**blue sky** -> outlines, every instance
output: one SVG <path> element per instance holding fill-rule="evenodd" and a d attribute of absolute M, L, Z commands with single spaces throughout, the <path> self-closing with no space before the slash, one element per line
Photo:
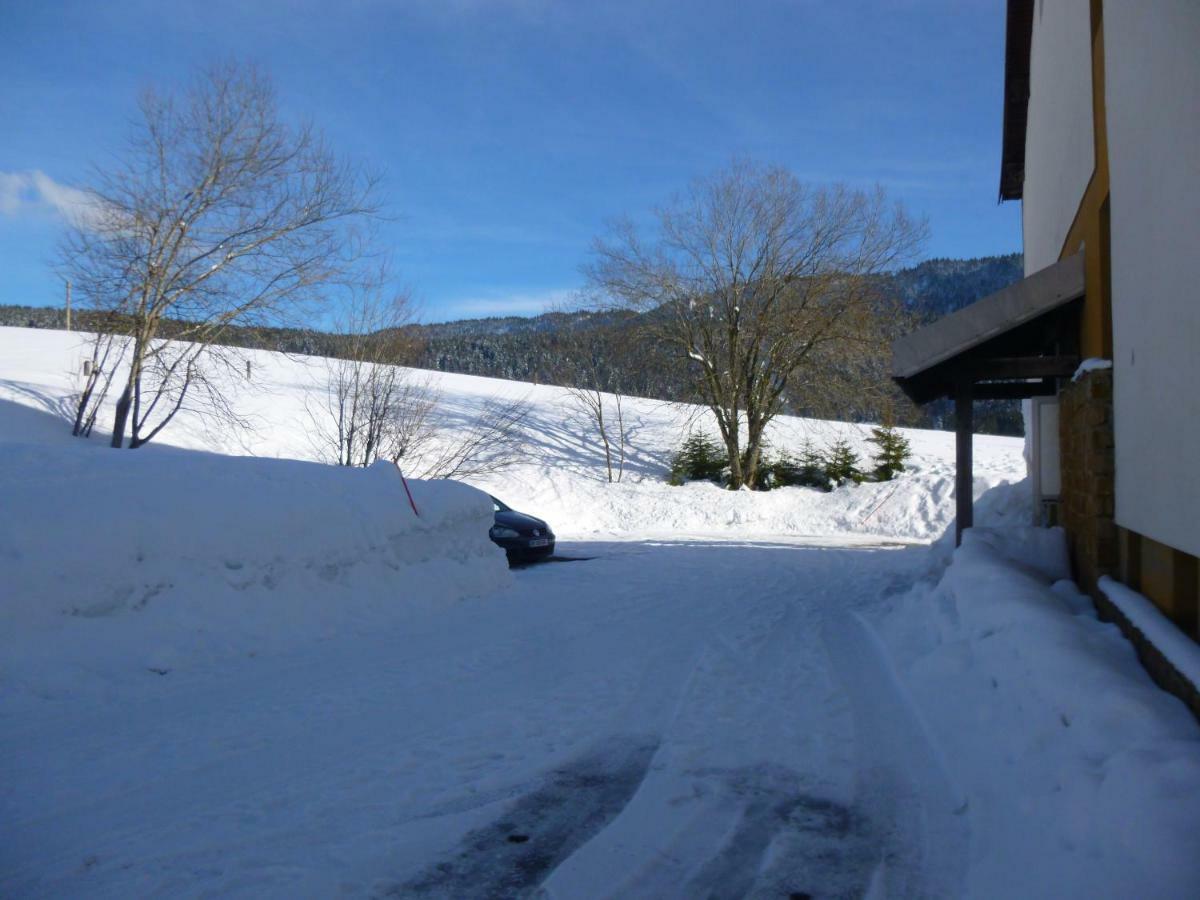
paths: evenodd
<path fill-rule="evenodd" d="M 104 2 L 0 2 L 0 302 L 46 305 L 60 301 L 62 287 L 48 267 L 62 208 L 92 162 L 102 163 L 120 148 L 140 87 L 181 85 L 198 66 L 229 58 L 253 61 L 274 77 L 285 113 L 321 125 L 340 152 L 384 169 L 390 222 L 383 233 L 406 283 L 415 290 L 428 320 L 538 312 L 577 289 L 590 241 L 612 216 L 639 213 L 736 156 L 787 166 L 805 181 L 883 185 L 931 223 L 927 256 L 979 256 L 1020 249 L 1019 206 L 996 204 L 1000 146 L 1004 8 L 1000 0 L 658 2 L 513 0 L 343 0 L 339 2 L 112 0 Z"/>

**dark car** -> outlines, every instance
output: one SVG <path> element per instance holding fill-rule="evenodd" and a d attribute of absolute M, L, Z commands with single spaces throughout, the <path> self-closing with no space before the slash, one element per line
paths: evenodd
<path fill-rule="evenodd" d="M 491 540 L 505 550 L 510 562 L 529 561 L 550 556 L 555 549 L 555 535 L 545 521 L 514 510 L 495 497 L 491 497 L 494 509 L 494 523 L 489 533 Z"/>

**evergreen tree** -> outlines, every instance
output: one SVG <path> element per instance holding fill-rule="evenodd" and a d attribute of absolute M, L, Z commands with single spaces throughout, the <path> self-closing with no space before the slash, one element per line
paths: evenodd
<path fill-rule="evenodd" d="M 829 481 L 838 486 L 848 481 L 859 483 L 863 480 L 864 476 L 859 466 L 859 458 L 846 440 L 837 440 L 830 449 L 825 465 L 824 472 Z"/>
<path fill-rule="evenodd" d="M 798 461 L 785 451 L 778 456 L 771 459 L 766 459 L 760 464 L 758 489 L 767 489 L 794 485 L 799 483 L 800 475 L 800 467 Z"/>
<path fill-rule="evenodd" d="M 806 439 L 799 458 L 801 477 L 800 483 L 828 491 L 831 487 L 826 471 L 826 460 L 820 451 L 816 449 L 811 440 Z"/>
<path fill-rule="evenodd" d="M 672 460 L 669 483 L 677 486 L 693 480 L 705 480 L 720 484 L 725 484 L 729 462 L 723 447 L 714 440 L 701 433 L 692 431 Z"/>
<path fill-rule="evenodd" d="M 897 474 L 905 469 L 905 462 L 911 455 L 909 441 L 889 423 L 874 428 L 868 440 L 879 448 L 874 457 L 875 466 L 874 475 L 876 481 L 888 481 L 894 479 Z"/>

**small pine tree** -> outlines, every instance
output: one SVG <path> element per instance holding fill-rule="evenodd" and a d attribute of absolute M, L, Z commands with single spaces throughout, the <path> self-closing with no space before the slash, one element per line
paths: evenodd
<path fill-rule="evenodd" d="M 761 468 L 766 471 L 762 487 L 804 486 L 827 491 L 831 489 L 831 485 L 825 473 L 825 461 L 819 452 L 813 446 L 810 441 L 806 440 L 799 457 L 784 452 Z"/>
<path fill-rule="evenodd" d="M 760 468 L 760 479 L 768 489 L 787 486 L 797 483 L 799 472 L 798 463 L 787 453 L 783 451 L 779 456 L 764 463 Z"/>
<path fill-rule="evenodd" d="M 826 472 L 827 466 L 827 460 L 820 451 L 816 449 L 810 440 L 806 439 L 799 458 L 800 476 L 799 484 L 827 491 L 832 490 L 832 485 Z"/>
<path fill-rule="evenodd" d="M 863 480 L 864 476 L 859 467 L 859 459 L 846 440 L 837 440 L 830 449 L 825 465 L 824 472 L 829 481 L 834 485 L 841 485 L 848 481 L 859 483 Z"/>
<path fill-rule="evenodd" d="M 669 483 L 677 486 L 693 480 L 705 480 L 720 484 L 726 483 L 729 466 L 728 457 L 724 449 L 717 442 L 698 432 L 692 431 L 672 460 L 669 479 Z"/>
<path fill-rule="evenodd" d="M 874 478 L 878 481 L 888 481 L 894 479 L 898 473 L 905 470 L 905 462 L 911 455 L 909 441 L 889 423 L 873 428 L 869 441 L 879 447 L 873 459 L 875 463 Z"/>
<path fill-rule="evenodd" d="M 798 458 L 784 453 L 770 464 L 770 481 L 772 487 L 793 486 L 803 486 L 828 491 L 831 486 L 825 474 L 825 461 L 818 452 L 807 439 Z"/>

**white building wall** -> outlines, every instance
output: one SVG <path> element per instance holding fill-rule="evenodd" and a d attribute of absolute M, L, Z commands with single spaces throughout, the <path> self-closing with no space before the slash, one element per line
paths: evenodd
<path fill-rule="evenodd" d="M 1036 0 L 1031 47 L 1029 100 L 1022 213 L 1025 275 L 1029 275 L 1057 261 L 1094 169 L 1090 7 L 1089 0 Z"/>
<path fill-rule="evenodd" d="M 1116 518 L 1119 525 L 1191 554 L 1200 556 L 1200 2 L 1196 0 L 1106 0 L 1104 7 L 1107 124 L 1110 167 L 1111 252 L 1114 349 L 1114 413 L 1116 448 Z"/>

